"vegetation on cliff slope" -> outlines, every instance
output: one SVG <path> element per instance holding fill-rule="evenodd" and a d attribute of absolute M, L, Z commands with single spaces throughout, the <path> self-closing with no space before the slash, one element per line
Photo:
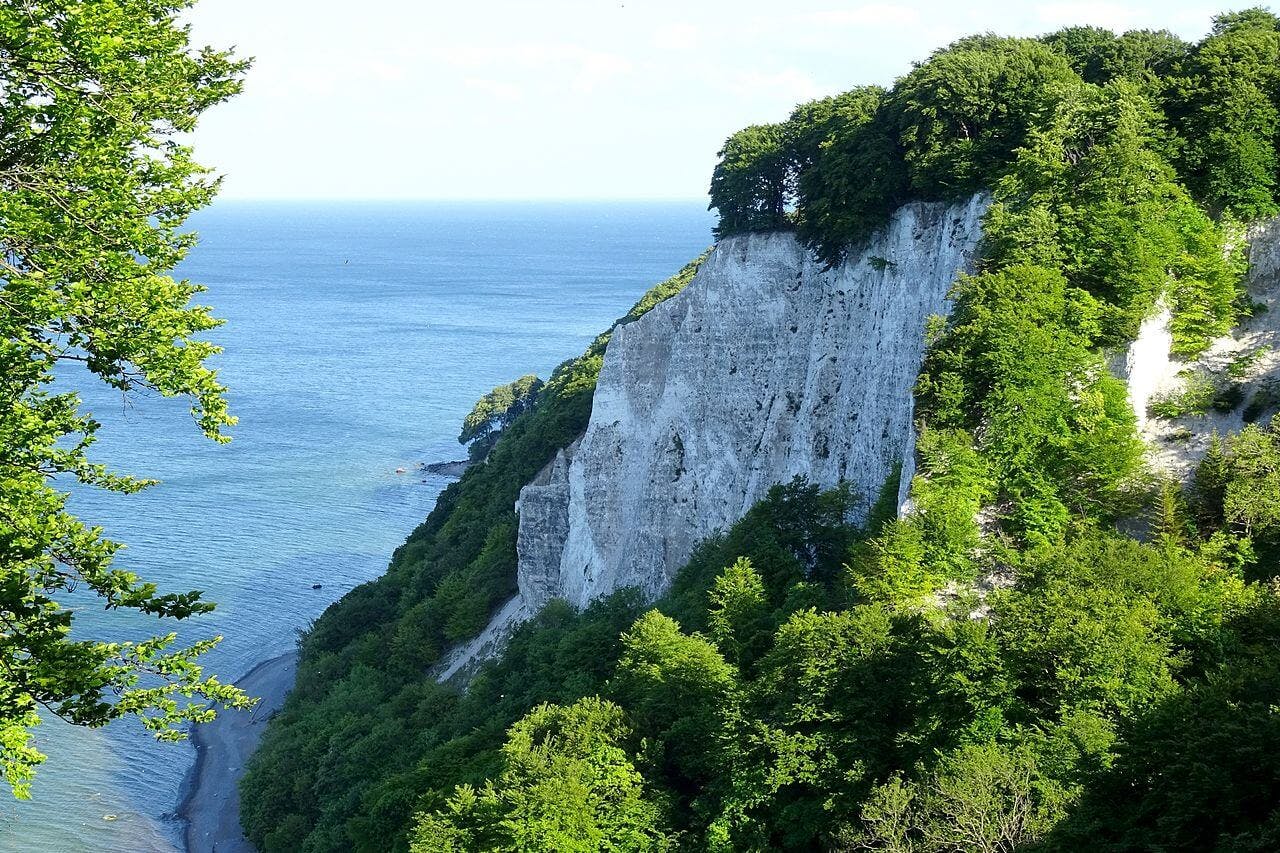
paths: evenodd
<path fill-rule="evenodd" d="M 432 610 L 431 631 L 397 641 L 405 614 L 441 599 L 441 588 L 472 592 L 509 546 L 513 519 L 464 509 L 485 499 L 471 473 L 399 554 L 387 578 L 337 604 L 306 639 L 301 686 L 245 781 L 245 826 L 266 850 L 883 850 L 1274 849 L 1280 842 L 1280 653 L 1280 591 L 1274 557 L 1280 537 L 1280 432 L 1257 424 L 1215 445 L 1187 490 L 1149 473 L 1123 386 L 1105 371 L 1104 351 L 1126 343 L 1160 302 L 1172 308 L 1177 352 L 1192 356 L 1236 321 L 1242 271 L 1236 221 L 1276 212 L 1279 21 L 1256 9 L 1218 17 L 1208 38 L 1192 46 L 1167 33 L 1069 29 L 1038 40 L 974 36 L 938 52 L 888 89 L 867 88 L 799 107 L 783 125 L 751 128 L 729 139 L 711 188 L 723 235 L 789 226 L 831 263 L 908 198 L 949 199 L 985 188 L 993 194 L 978 272 L 956 283 L 953 316 L 932 322 L 918 392 L 919 474 L 911 485 L 915 512 L 898 520 L 888 484 L 864 530 L 844 523 L 852 494 L 795 483 L 777 487 L 732 530 L 700 547 L 665 598 L 646 610 L 627 590 L 578 613 L 554 604 L 517 634 L 506 657 L 485 667 L 465 695 L 430 682 L 420 670 L 451 636 L 464 636 L 507 591 L 495 580 L 491 597 L 447 635 L 443 609 Z M 494 445 L 493 465 L 549 403 L 546 398 Z M 472 520 L 468 551 L 443 534 L 456 518 Z M 1142 542 L 1116 528 L 1135 517 L 1147 522 Z"/>
<path fill-rule="evenodd" d="M 308 834 L 315 849 L 384 849 L 381 840 L 404 831 L 421 788 L 410 781 L 440 742 L 466 731 L 451 728 L 438 703 L 454 691 L 435 686 L 425 672 L 452 643 L 472 637 L 484 627 L 493 611 L 515 593 L 517 518 L 513 508 L 521 487 L 586 428 L 595 383 L 610 336 L 606 331 L 581 356 L 561 364 L 537 393 L 536 402 L 503 427 L 486 458 L 445 489 L 429 517 L 394 554 L 386 575 L 351 591 L 320 618 L 301 642 L 302 664 L 295 689 L 243 781 L 244 822 L 251 838 L 266 849 L 296 849 Z M 632 322 L 686 286 L 697 270 L 701 257 L 644 295 L 618 323 Z M 499 730 L 518 714 L 497 723 Z"/>

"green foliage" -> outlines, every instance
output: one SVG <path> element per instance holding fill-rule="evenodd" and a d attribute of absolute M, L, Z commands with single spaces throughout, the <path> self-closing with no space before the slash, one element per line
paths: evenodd
<path fill-rule="evenodd" d="M 1269 348 L 1265 346 L 1261 346 L 1248 350 L 1242 351 L 1233 357 L 1226 369 L 1227 375 L 1234 379 L 1241 379 L 1246 377 L 1260 360 L 1269 353 Z"/>
<path fill-rule="evenodd" d="M 942 429 L 970 430 L 982 426 L 979 448 L 1003 499 L 1010 507 L 1005 517 L 1014 531 L 1026 536 L 1055 537 L 1072 515 L 1107 516 L 1126 508 L 1127 487 L 1138 470 L 1142 451 L 1122 384 L 1102 370 L 1100 358 L 1090 345 L 1096 322 L 1097 304 L 1088 294 L 1070 288 L 1060 274 L 1040 267 L 1015 266 L 1003 271 L 963 279 L 957 286 L 956 306 L 950 326 L 930 349 L 920 379 L 921 402 L 928 423 Z"/>
<path fill-rule="evenodd" d="M 671 850 L 673 841 L 662 831 L 662 806 L 648 798 L 643 780 L 623 745 L 631 735 L 620 708 L 592 696 L 569 706 L 540 705 L 513 726 L 502 749 L 504 768 L 498 782 L 477 791 L 469 786 L 459 787 L 442 813 L 424 816 L 417 825 L 410 846 L 411 853 L 444 853 L 484 849 L 584 853 L 602 850 Z"/>
<path fill-rule="evenodd" d="M 1280 425 L 1273 420 L 1267 427 L 1249 423 L 1238 433 L 1222 440 L 1215 434 L 1206 453 L 1195 472 L 1191 491 L 1193 512 L 1203 536 L 1227 535 L 1239 538 L 1245 545 L 1240 559 L 1252 565 L 1251 573 L 1265 579 L 1279 575 L 1275 560 L 1280 554 Z"/>
<path fill-rule="evenodd" d="M 726 143 L 711 186 L 722 235 L 791 225 L 824 262 L 836 264 L 907 198 L 943 199 L 986 188 L 993 196 L 977 271 L 954 286 L 951 318 L 930 321 L 917 397 L 918 455 L 908 511 L 898 517 L 896 473 L 877 499 L 796 481 L 776 486 L 732 528 L 702 543 L 651 611 L 626 592 L 578 613 L 557 602 L 516 633 L 503 660 L 484 666 L 465 694 L 423 678 L 444 647 L 476 630 L 512 589 L 515 492 L 584 424 L 607 335 L 552 376 L 535 407 L 507 425 L 486 463 L 469 471 L 398 553 L 386 578 L 350 594 L 307 637 L 299 687 L 245 779 L 245 826 L 266 850 L 406 850 L 411 816 L 417 850 L 573 848 L 584 837 L 590 849 L 787 850 L 842 849 L 935 850 L 1083 849 L 1096 837 L 1123 849 L 1272 848 L 1280 837 L 1274 786 L 1275 555 L 1280 552 L 1280 438 L 1256 425 L 1212 445 L 1188 493 L 1149 479 L 1124 385 L 1106 371 L 1106 351 L 1128 345 L 1143 320 L 1167 306 L 1178 357 L 1191 358 L 1236 321 L 1243 265 L 1237 221 L 1274 205 L 1272 15 L 1250 10 L 1219 17 L 1208 39 L 1192 47 L 1166 32 L 1068 29 L 1040 41 L 976 36 L 941 50 L 886 91 L 871 86 L 797 107 L 786 123 L 745 129 Z M 682 287 L 690 268 L 639 303 L 625 322 Z M 1207 406 L 1241 403 L 1216 382 Z M 1148 542 L 1117 532 L 1144 518 Z"/>
<path fill-rule="evenodd" d="M 921 474 L 915 478 L 911 490 L 911 511 L 908 519 L 896 519 L 896 505 L 892 516 L 868 527 L 879 534 L 852 549 L 846 569 L 846 578 L 861 600 L 916 605 L 949 579 L 973 580 L 981 537 L 976 520 L 981 509 L 994 495 L 985 462 L 963 430 L 924 429 L 917 443 Z"/>
<path fill-rule="evenodd" d="M 463 444 L 472 443 L 472 459 L 483 458 L 496 440 L 498 434 L 523 413 L 532 409 L 545 384 L 535 375 L 528 374 L 510 383 L 496 387 L 477 401 L 471 412 L 465 417 L 458 441 Z"/>
<path fill-rule="evenodd" d="M 623 650 L 615 677 L 608 687 L 609 694 L 627 709 L 638 735 L 651 745 L 646 759 L 651 777 L 660 780 L 665 789 L 687 796 L 713 783 L 728 761 L 727 756 L 734 744 L 731 734 L 737 710 L 737 674 L 714 645 L 701 636 L 683 634 L 678 623 L 655 610 L 643 615 L 622 638 Z"/>
<path fill-rule="evenodd" d="M 880 87 L 861 87 L 830 101 L 837 106 L 821 123 L 813 121 L 812 112 L 799 107 L 791 117 L 794 137 L 808 141 L 805 157 L 797 157 L 797 235 L 829 265 L 840 263 L 849 247 L 869 237 L 908 196 L 908 175 L 898 141 L 897 110 Z"/>
<path fill-rule="evenodd" d="M 1066 716 L 1069 711 L 1082 711 L 1107 717 L 1138 709 L 1166 695 L 1174 688 L 1171 666 L 1175 658 L 1161 627 L 1160 601 L 1170 596 L 1163 586 L 1161 554 L 1147 551 L 1133 541 L 1101 536 L 1085 536 L 1059 552 L 1029 555 L 1017 587 L 996 605 L 993 619 L 999 642 L 1006 648 L 1005 665 L 1020 685 L 1019 705 L 1036 717 Z"/>
<path fill-rule="evenodd" d="M 1211 547 L 1199 554 L 1169 539 L 1147 545 L 1097 529 L 1074 530 L 1063 545 L 1028 551 L 1015 589 L 995 597 L 990 623 L 928 619 L 875 602 L 824 611 L 765 604 L 747 566 L 738 562 L 707 588 L 711 623 L 723 626 L 725 591 L 747 588 L 754 620 L 776 624 L 768 651 L 747 670 L 734 667 L 704 638 L 682 632 L 675 621 L 652 610 L 623 635 L 615 677 L 604 687 L 640 740 L 631 760 L 655 801 L 670 804 L 668 833 L 682 833 L 686 849 L 835 849 L 1010 850 L 1064 830 L 1060 821 L 1107 780 L 1117 756 L 1126 756 L 1131 721 L 1197 690 L 1233 655 L 1258 653 L 1270 641 L 1258 607 L 1272 599 L 1216 564 Z M 526 785 L 495 776 L 488 803 L 520 795 Z M 418 824 L 422 837 L 441 837 L 436 816 Z M 578 810 L 571 802 L 555 819 L 570 820 Z M 1262 755 L 1251 749 L 1242 760 L 1257 763 Z M 731 535 L 742 537 L 750 525 L 743 521 Z"/>
<path fill-rule="evenodd" d="M 1166 109 L 1181 142 L 1177 163 L 1187 185 L 1214 210 L 1228 211 L 1243 219 L 1273 215 L 1278 209 L 1275 199 L 1280 162 L 1280 29 L 1275 16 L 1259 8 L 1216 17 L 1213 32 L 1171 70 L 1167 84 Z"/>
<path fill-rule="evenodd" d="M 967 744 L 942 756 L 937 767 L 920 780 L 906 784 L 897 776 L 874 791 L 863 809 L 861 830 L 848 839 L 860 849 L 900 851 L 983 851 L 1011 853 L 1038 839 L 1061 815 L 1063 793 L 1057 784 L 1040 773 L 1034 753 L 1025 747 L 1007 747 L 996 743 Z"/>
<path fill-rule="evenodd" d="M 121 545 L 67 511 L 67 481 L 128 494 L 154 482 L 117 474 L 89 460 L 99 425 L 81 406 L 76 391 L 51 389 L 59 364 L 83 365 L 74 382 L 91 377 L 125 393 L 142 390 L 191 399 L 193 417 L 206 436 L 224 442 L 223 428 L 233 424 L 216 372 L 205 364 L 219 349 L 200 337 L 220 322 L 191 300 L 204 288 L 168 276 L 196 239 L 182 227 L 189 214 L 211 202 L 219 184 L 183 144 L 203 111 L 237 93 L 247 63 L 226 52 L 194 49 L 179 18 L 190 4 L 112 0 L 88 4 L 35 0 L 0 7 L 0 379 L 0 621 L 0 765 L 16 796 L 25 797 L 34 768 L 44 758 L 30 743 L 38 705 L 77 725 L 100 726 L 123 716 L 135 716 L 161 739 L 183 738 L 187 723 L 211 720 L 214 706 L 248 708 L 252 701 L 238 690 L 204 674 L 196 659 L 218 640 L 175 649 L 176 634 L 129 642 L 99 642 L 78 632 L 68 597 L 77 588 L 97 595 L 96 605 L 182 619 L 211 609 L 198 592 L 164 593 L 114 562 Z"/>
<path fill-rule="evenodd" d="M 720 159 L 713 174 L 710 191 L 711 207 L 718 211 L 720 219 L 716 229 L 717 236 L 743 232 L 775 229 L 786 225 L 787 206 L 794 193 L 786 126 L 779 124 L 750 126 L 732 135 L 718 154 Z"/>
<path fill-rule="evenodd" d="M 896 83 L 892 97 L 901 110 L 900 125 L 905 160 L 911 172 L 911 187 L 926 198 L 954 198 L 992 185 L 1015 150 L 1024 144 L 1038 111 L 1051 102 L 1058 87 L 1078 79 L 1063 56 L 1036 40 L 978 36 L 965 39 L 937 52 Z"/>
<path fill-rule="evenodd" d="M 1188 53 L 1192 46 L 1169 31 L 1133 30 L 1118 36 L 1106 29 L 1090 26 L 1076 26 L 1062 29 L 1042 38 L 1045 43 L 1065 56 L 1073 69 L 1086 82 L 1100 85 L 1115 79 L 1122 78 L 1138 83 L 1157 84 L 1174 62 Z"/>
<path fill-rule="evenodd" d="M 740 557 L 717 578 L 709 595 L 710 605 L 708 618 L 712 635 L 718 648 L 722 650 L 726 658 L 742 671 L 761 656 L 769 639 L 769 609 L 763 582 L 747 557 Z"/>
<path fill-rule="evenodd" d="M 1154 396 L 1148 403 L 1147 414 L 1152 417 L 1171 419 L 1187 416 L 1203 415 L 1212 410 L 1225 413 L 1234 410 L 1243 400 L 1243 391 L 1238 383 L 1225 381 L 1222 376 L 1202 371 L 1187 371 L 1184 376 L 1184 382 L 1180 389 Z"/>
<path fill-rule="evenodd" d="M 607 605 L 580 632 L 565 623 L 568 614 L 555 609 L 530 626 L 536 640 L 519 633 L 506 655 L 512 669 L 477 676 L 465 702 L 453 704 L 451 689 L 423 685 L 423 674 L 451 644 L 478 634 L 495 610 L 515 592 L 517 518 L 512 509 L 521 487 L 587 426 L 596 378 L 610 334 L 605 332 L 578 358 L 560 365 L 538 393 L 536 402 L 507 424 L 486 459 L 444 490 L 430 516 L 394 554 L 387 575 L 350 592 L 315 623 L 301 643 L 302 662 L 297 687 L 254 758 L 242 783 L 243 822 L 249 837 L 265 851 L 296 849 L 299 837 L 275 832 L 280 825 L 304 823 L 310 850 L 385 850 L 372 839 L 396 838 L 403 851 L 406 826 L 426 791 L 449 792 L 457 784 L 478 784 L 491 774 L 503 730 L 539 702 L 572 702 L 597 689 L 607 674 L 586 666 L 577 656 L 617 645 L 619 634 L 636 614 L 625 595 Z M 632 322 L 685 287 L 696 272 L 700 258 L 648 292 L 619 322 Z M 509 679 L 508 674 L 533 668 L 536 661 L 559 666 L 536 677 Z M 596 663 L 612 668 L 617 653 L 596 654 Z M 420 771 L 418 767 L 449 767 L 440 775 Z M 478 690 L 497 678 L 504 689 Z M 352 722 L 361 718 L 376 721 L 365 729 Z M 400 745 L 395 751 L 380 747 L 391 739 Z M 488 721 L 482 728 L 471 724 L 478 716 Z M 608 625 L 603 638 L 592 632 Z M 428 804 L 442 809 L 443 799 Z"/>
<path fill-rule="evenodd" d="M 1223 514 L 1228 523 L 1239 525 L 1245 534 L 1265 536 L 1280 532 L 1280 444 L 1275 425 L 1265 430 L 1250 424 L 1229 442 L 1229 477 L 1223 498 Z"/>
<path fill-rule="evenodd" d="M 1176 354 L 1194 357 L 1214 337 L 1226 332 L 1235 318 L 1234 306 L 1243 272 L 1241 253 L 1228 251 L 1229 236 L 1198 209 L 1161 156 L 1152 149 L 1158 118 L 1150 105 L 1131 84 L 1120 82 L 1101 87 L 1078 86 L 1065 91 L 1047 123 L 1039 128 L 996 189 L 996 201 L 987 220 L 988 257 L 999 264 L 1030 263 L 1059 269 L 1071 284 L 1099 300 L 1096 330 L 1080 327 L 1099 343 L 1115 347 L 1135 337 L 1139 324 L 1163 297 L 1172 310 Z"/>
<path fill-rule="evenodd" d="M 778 616 L 819 603 L 808 598 L 825 599 L 824 586 L 839 579 L 851 546 L 861 537 L 858 531 L 850 527 L 847 520 L 861 509 L 861 498 L 844 487 L 826 491 L 797 477 L 791 483 L 777 485 L 724 535 L 711 538 L 697 546 L 688 563 L 676 577 L 660 608 L 691 631 L 713 631 L 708 615 L 709 593 L 726 567 L 745 557 L 761 580 L 772 613 L 781 609 Z"/>
<path fill-rule="evenodd" d="M 1097 27 L 1069 27 L 1038 40 L 974 36 L 937 51 L 886 91 L 871 85 L 797 107 L 785 123 L 749 127 L 727 140 L 713 179 L 711 206 L 720 210 L 719 236 L 795 224 L 799 238 L 826 263 L 835 265 L 910 198 L 946 199 L 997 186 L 1019 172 L 1023 193 L 1045 195 L 1046 178 L 1058 186 L 1056 194 L 1022 200 L 1040 206 L 1039 230 L 1022 234 L 1028 246 L 1048 237 L 1046 251 L 1066 251 L 1069 275 L 1076 284 L 1071 262 L 1081 263 L 1084 289 L 1118 288 L 1120 317 L 1103 321 L 1114 341 L 1125 339 L 1152 294 L 1165 290 L 1162 262 L 1173 259 L 1179 281 L 1201 281 L 1204 289 L 1170 298 L 1183 312 L 1200 311 L 1177 335 L 1181 354 L 1189 355 L 1231 317 L 1223 304 L 1215 229 L 1190 199 L 1243 220 L 1271 214 L 1276 208 L 1280 134 L 1280 37 L 1273 14 L 1256 9 L 1220 16 L 1210 37 L 1193 46 L 1167 31 L 1135 30 L 1119 36 Z"/>
<path fill-rule="evenodd" d="M 1274 588 L 1264 592 L 1234 617 L 1232 625 L 1244 643 L 1227 662 L 1205 679 L 1147 709 L 1127 725 L 1114 762 L 1101 771 L 1066 821 L 1059 825 L 1044 845 L 1047 850 L 1077 850 L 1084 846 L 1112 849 L 1272 850 L 1280 838 L 1280 767 L 1273 758 L 1280 743 L 1280 719 L 1275 710 L 1280 688 L 1274 645 L 1280 637 L 1279 609 Z"/>

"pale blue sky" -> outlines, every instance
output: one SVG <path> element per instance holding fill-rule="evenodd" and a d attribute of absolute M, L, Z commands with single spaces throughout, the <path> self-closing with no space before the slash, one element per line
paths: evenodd
<path fill-rule="evenodd" d="M 926 2 L 840 3 L 833 0 L 469 0 L 344 0 L 202 0 L 191 16 L 198 39 L 218 45 L 235 44 L 258 60 L 242 97 L 207 114 L 195 141 L 201 159 L 227 175 L 226 198 L 703 198 L 715 154 L 726 135 L 746 124 L 783 119 L 795 103 L 868 82 L 888 83 L 936 47 L 976 31 L 1032 35 L 1075 23 L 1117 28 L 1165 27 L 1194 40 L 1206 31 L 1213 13 L 1243 6 L 1184 2 Z"/>

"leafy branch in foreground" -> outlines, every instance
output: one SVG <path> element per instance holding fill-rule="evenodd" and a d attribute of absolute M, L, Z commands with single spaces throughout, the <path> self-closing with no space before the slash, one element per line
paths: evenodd
<path fill-rule="evenodd" d="M 203 288 L 168 276 L 196 239 L 181 229 L 189 214 L 211 202 L 219 183 L 182 142 L 204 110 L 236 94 L 248 62 L 209 48 L 195 50 L 178 18 L 194 0 L 17 0 L 0 5 L 0 767 L 16 795 L 24 798 L 41 755 L 30 742 L 40 706 L 76 725 L 99 726 L 129 714 L 162 739 L 181 738 L 183 725 L 213 718 L 207 702 L 241 709 L 253 703 L 243 692 L 206 675 L 196 661 L 218 638 L 175 649 L 175 633 L 128 644 L 73 638 L 72 594 L 79 605 L 90 591 L 106 609 L 129 608 L 154 616 L 181 619 L 213 609 L 198 592 L 168 593 L 113 564 L 120 545 L 67 511 L 65 485 L 71 482 L 134 494 L 154 482 L 116 474 L 87 458 L 99 428 L 74 391 L 60 391 L 70 376 L 92 375 L 123 393 L 139 390 L 191 398 L 193 416 L 206 437 L 226 442 L 223 428 L 233 424 L 216 372 L 204 364 L 219 348 L 197 337 L 218 325 L 206 307 L 191 302 Z"/>

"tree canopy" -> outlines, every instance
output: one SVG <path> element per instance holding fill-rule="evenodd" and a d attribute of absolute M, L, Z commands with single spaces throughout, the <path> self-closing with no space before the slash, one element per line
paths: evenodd
<path fill-rule="evenodd" d="M 730 136 L 719 153 L 720 160 L 714 171 L 711 184 L 711 205 L 719 211 L 721 220 L 717 228 L 717 235 L 740 232 L 772 229 L 785 226 L 787 209 L 794 193 L 790 154 L 786 142 L 786 126 L 779 124 L 750 126 Z"/>
<path fill-rule="evenodd" d="M 79 725 L 98 726 L 126 715 L 136 716 L 160 738 L 182 737 L 181 726 L 213 717 L 205 702 L 244 708 L 250 701 L 240 691 L 204 674 L 196 659 L 218 641 L 214 638 L 180 649 L 173 633 L 134 642 L 106 642 L 73 635 L 74 610 L 68 597 L 79 587 L 97 595 L 97 605 L 180 619 L 210 610 L 198 592 L 165 593 L 115 562 L 120 545 L 66 509 L 69 482 L 126 493 L 148 487 L 150 481 L 112 472 L 89 456 L 99 425 L 55 374 L 97 379 L 125 393 L 138 389 L 191 398 L 196 425 L 211 439 L 225 441 L 224 428 L 233 424 L 216 372 L 205 364 L 219 350 L 201 336 L 217 325 L 208 308 L 192 302 L 203 288 L 167 275 L 195 242 L 194 234 L 181 230 L 187 215 L 211 201 L 219 181 L 196 162 L 184 140 L 205 110 L 237 93 L 247 63 L 228 52 L 192 46 L 180 16 L 190 1 L 104 0 L 92 3 L 28 0 L 0 6 L 0 578 L 0 764 L 20 797 L 41 755 L 30 746 L 30 731 L 41 708 Z"/>
<path fill-rule="evenodd" d="M 697 850 L 886 850 L 1273 849 L 1280 837 L 1275 753 L 1280 523 L 1280 427 L 1260 422 L 1214 442 L 1187 489 L 1150 469 L 1124 386 L 1107 365 L 1159 308 L 1169 309 L 1175 356 L 1192 359 L 1239 321 L 1244 303 L 1241 219 L 1275 204 L 1269 55 L 1274 16 L 1258 9 L 1219 16 L 1209 37 L 1192 46 L 1161 32 L 1068 29 L 1039 40 L 975 36 L 931 55 L 887 90 L 867 86 L 797 107 L 784 123 L 751 127 L 729 139 L 712 182 L 721 235 L 791 227 L 827 263 L 835 265 L 903 202 L 984 191 L 991 197 L 975 271 L 954 284 L 950 315 L 928 321 L 914 412 L 918 438 L 909 512 L 898 515 L 899 472 L 874 496 L 797 481 L 776 485 L 733 526 L 702 543 L 656 603 L 626 589 L 577 613 L 558 601 L 516 631 L 503 658 L 485 664 L 464 692 L 430 682 L 423 669 L 513 592 L 513 498 L 523 480 L 584 428 L 603 343 L 552 376 L 538 403 L 503 431 L 487 464 L 469 473 L 397 555 L 388 577 L 349 596 L 322 618 L 304 642 L 304 675 L 245 780 L 246 828 L 269 851 L 403 850 L 437 839 L 507 850 L 562 844 L 565 825 L 608 845 Z M 609 747 L 577 753 L 568 719 L 599 719 Z M 546 766 L 559 766 L 576 787 L 552 806 Z M 615 779 L 616 822 L 593 785 Z M 531 832 L 516 842 L 503 822 L 519 812 Z M 681 275 L 640 302 L 637 311 L 681 287 Z"/>
<path fill-rule="evenodd" d="M 864 87 L 797 107 L 785 123 L 749 127 L 728 138 L 712 178 L 711 206 L 721 212 L 717 235 L 789 227 L 826 262 L 835 263 L 886 220 L 907 199 L 946 199 L 996 186 L 1019 160 L 1019 152 L 1045 124 L 1061 98 L 1078 99 L 1081 88 L 1125 83 L 1148 114 L 1146 147 L 1173 167 L 1192 198 L 1213 214 L 1250 219 L 1275 213 L 1280 177 L 1280 98 L 1277 17 L 1266 9 L 1256 8 L 1217 16 L 1210 35 L 1193 45 L 1164 30 L 1135 30 L 1118 35 L 1098 27 L 1070 27 L 1036 39 L 975 35 L 940 49 L 886 89 Z"/>
<path fill-rule="evenodd" d="M 499 433 L 535 404 L 544 384 L 536 375 L 528 374 L 512 382 L 497 387 L 480 398 L 464 420 L 458 439 L 461 444 L 472 443 L 472 458 L 482 458 L 492 446 Z"/>

